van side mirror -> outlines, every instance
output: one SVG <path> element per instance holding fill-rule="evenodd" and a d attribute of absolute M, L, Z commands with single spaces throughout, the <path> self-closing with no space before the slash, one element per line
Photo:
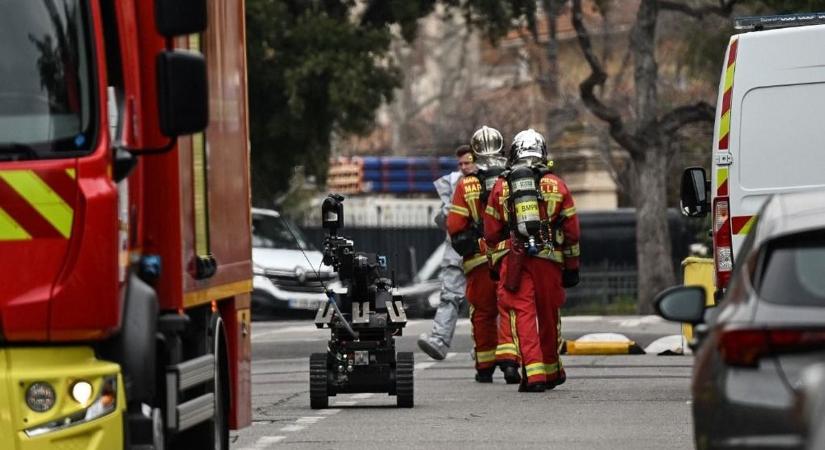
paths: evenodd
<path fill-rule="evenodd" d="M 681 186 L 681 209 L 683 214 L 690 217 L 704 217 L 708 213 L 710 208 L 708 197 L 708 184 L 704 168 L 698 167 L 692 167 L 685 170 L 682 177 Z"/>
<path fill-rule="evenodd" d="M 694 325 L 703 322 L 704 318 L 706 295 L 704 287 L 698 286 L 677 286 L 666 289 L 657 295 L 653 302 L 654 308 L 658 315 L 668 320 L 693 324 Z"/>
<path fill-rule="evenodd" d="M 200 33 L 206 29 L 207 25 L 207 9 L 206 0 L 155 0 L 155 21 L 158 32 L 163 36 L 169 38 L 177 36 Z"/>
<path fill-rule="evenodd" d="M 205 58 L 200 54 L 184 51 L 163 51 L 158 54 L 156 62 L 157 70 L 158 101 L 160 130 L 163 135 L 171 137 L 199 132 L 206 128 L 209 122 L 208 89 L 207 75 Z"/>

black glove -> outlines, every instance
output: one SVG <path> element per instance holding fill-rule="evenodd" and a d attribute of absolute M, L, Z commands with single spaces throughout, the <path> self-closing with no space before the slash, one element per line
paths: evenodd
<path fill-rule="evenodd" d="M 570 288 L 575 286 L 579 284 L 580 279 L 579 274 L 579 269 L 564 269 L 562 276 L 562 286 L 565 288 Z"/>

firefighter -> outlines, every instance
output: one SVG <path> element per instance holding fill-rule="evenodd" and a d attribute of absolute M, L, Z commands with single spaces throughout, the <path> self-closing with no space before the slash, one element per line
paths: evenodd
<path fill-rule="evenodd" d="M 518 360 L 509 327 L 499 328 L 496 288 L 496 282 L 491 278 L 486 245 L 483 238 L 483 210 L 486 205 L 487 181 L 495 182 L 498 174 L 505 164 L 502 156 L 503 138 L 498 130 L 483 125 L 472 137 L 470 148 L 478 170 L 463 177 L 456 187 L 447 219 L 447 227 L 453 248 L 463 257 L 463 270 L 466 275 L 466 297 L 470 305 L 470 316 L 473 337 L 476 374 L 475 381 L 482 383 L 492 383 L 496 366 L 500 367 L 508 384 L 519 383 Z"/>
<path fill-rule="evenodd" d="M 511 146 L 507 169 L 497 181 L 489 197 L 484 217 L 484 233 L 488 246 L 509 239 L 509 249 L 501 264 L 498 291 L 501 313 L 509 317 L 513 338 L 521 358 L 522 376 L 519 392 L 539 392 L 553 388 L 565 381 L 565 373 L 559 357 L 559 349 L 561 342 L 559 309 L 565 301 L 564 289 L 577 285 L 579 281 L 579 225 L 573 198 L 564 181 L 553 173 L 543 136 L 531 128 L 517 134 Z"/>
<path fill-rule="evenodd" d="M 424 333 L 419 336 L 417 343 L 422 351 L 435 360 L 444 360 L 453 338 L 459 311 L 465 300 L 466 279 L 462 266 L 462 257 L 455 252 L 450 244 L 449 234 L 445 233 L 446 245 L 439 275 L 441 282 L 440 302 L 435 314 L 431 334 Z M 456 150 L 456 155 L 458 159 L 458 170 L 437 179 L 434 183 L 437 192 L 442 201 L 441 211 L 435 216 L 435 221 L 438 226 L 446 231 L 446 218 L 448 214 L 454 192 L 462 176 L 473 173 L 477 170 L 471 150 L 468 145 L 461 145 Z"/>

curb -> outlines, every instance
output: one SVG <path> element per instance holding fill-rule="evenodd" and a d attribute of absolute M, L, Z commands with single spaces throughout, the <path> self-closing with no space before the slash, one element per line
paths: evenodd
<path fill-rule="evenodd" d="M 623 341 L 619 342 L 613 341 L 577 341 L 565 340 L 562 344 L 559 354 L 572 355 L 609 355 L 632 354 L 647 354 L 644 350 L 633 341 Z"/>

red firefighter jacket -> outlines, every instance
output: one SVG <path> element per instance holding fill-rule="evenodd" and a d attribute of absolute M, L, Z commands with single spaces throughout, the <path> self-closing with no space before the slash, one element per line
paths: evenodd
<path fill-rule="evenodd" d="M 462 178 L 458 183 L 455 190 L 447 219 L 447 228 L 450 236 L 454 236 L 475 226 L 480 226 L 483 220 L 483 208 L 486 206 L 481 203 L 480 198 L 482 187 L 480 180 L 474 175 L 469 175 Z M 488 253 L 493 249 L 488 249 L 483 238 L 479 238 L 479 252 L 465 257 L 463 266 L 465 273 L 469 273 L 473 269 L 488 262 Z"/>
<path fill-rule="evenodd" d="M 561 248 L 544 248 L 540 250 L 537 256 L 555 261 L 562 264 L 566 269 L 578 269 L 580 252 L 579 246 L 580 228 L 573 197 L 563 180 L 552 173 L 547 173 L 541 179 L 539 185 L 541 196 L 539 203 L 541 220 L 556 223 L 560 218 L 564 219 L 561 227 L 555 230 L 556 234 L 555 240 L 561 243 Z M 509 187 L 503 178 L 499 178 L 496 183 L 489 197 L 484 216 L 484 234 L 488 245 L 497 245 L 503 241 L 507 241 L 509 237 L 509 220 L 513 213 L 508 207 Z"/>

